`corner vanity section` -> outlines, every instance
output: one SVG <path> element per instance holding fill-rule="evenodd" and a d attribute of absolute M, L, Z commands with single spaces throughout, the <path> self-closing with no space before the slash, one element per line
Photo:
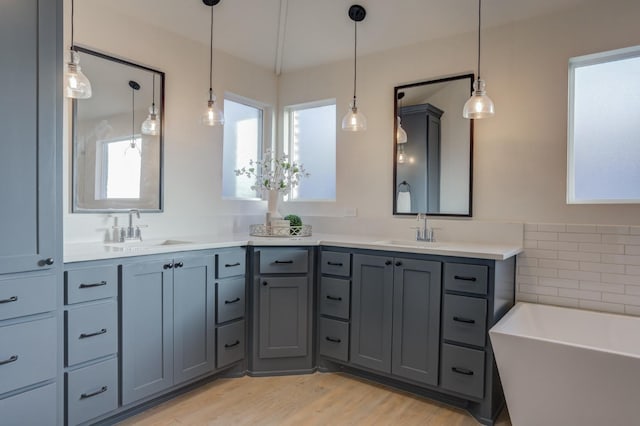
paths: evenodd
<path fill-rule="evenodd" d="M 220 376 L 296 374 L 342 370 L 466 409 L 482 423 L 491 425 L 505 404 L 487 331 L 514 303 L 515 256 L 521 248 L 441 243 L 437 246 L 401 241 L 363 241 L 360 237 L 332 239 L 256 239 L 248 242 L 246 238 L 224 243 L 171 245 L 148 249 L 104 248 L 101 256 L 69 255 L 64 270 L 64 348 L 65 424 L 110 422 L 162 401 L 205 380 Z"/>

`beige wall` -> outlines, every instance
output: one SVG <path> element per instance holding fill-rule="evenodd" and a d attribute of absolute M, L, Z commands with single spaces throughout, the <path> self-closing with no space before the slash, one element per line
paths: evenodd
<path fill-rule="evenodd" d="M 493 118 L 476 122 L 474 162 L 474 218 L 482 220 L 610 224 L 640 224 L 640 205 L 568 206 L 565 201 L 566 173 L 567 68 L 569 57 L 640 44 L 637 18 L 640 14 L 640 3 L 636 0 L 593 1 L 575 10 L 483 31 L 482 77 L 487 81 L 488 92 L 496 104 L 497 115 Z M 321 212 L 325 214 L 342 215 L 346 207 L 357 207 L 359 216 L 391 218 L 392 184 L 393 87 L 398 84 L 473 71 L 476 63 L 475 34 L 461 36 L 359 58 L 358 95 L 360 109 L 368 118 L 368 130 L 363 134 L 338 133 L 338 179 L 337 202 L 333 205 L 306 204 L 295 207 L 303 213 Z M 337 98 L 338 121 L 346 111 L 351 91 L 352 62 L 343 62 L 280 75 L 280 106 L 317 99 Z"/>
<path fill-rule="evenodd" d="M 640 3 L 636 0 L 592 1 L 579 9 L 487 30 L 483 33 L 483 75 L 498 112 L 495 118 L 476 122 L 474 162 L 474 219 L 486 221 L 639 225 L 640 205 L 569 206 L 565 204 L 567 93 L 567 62 L 570 57 L 640 44 L 637 19 L 640 14 Z M 165 236 L 245 230 L 242 218 L 266 211 L 264 202 L 221 201 L 222 130 L 202 127 L 197 123 L 207 97 L 208 47 L 103 10 L 83 8 L 81 2 L 76 9 L 76 43 L 162 70 L 166 73 L 165 152 L 165 213 L 144 215 L 143 221 L 150 225 L 147 236 Z M 337 131 L 337 202 L 294 203 L 286 210 L 301 213 L 330 231 L 353 221 L 383 224 L 376 229 L 392 231 L 409 227 L 408 219 L 392 218 L 393 92 L 394 85 L 475 71 L 475 34 L 468 34 L 359 58 L 358 101 L 370 124 L 362 135 Z M 338 125 L 350 102 L 352 67 L 351 60 L 275 76 L 272 70 L 262 69 L 218 51 L 215 55 L 214 88 L 219 97 L 226 91 L 280 106 L 330 98 L 337 98 Z M 70 214 L 65 208 L 64 231 L 66 242 L 102 239 L 113 222 L 107 215 Z M 343 217 L 355 207 L 359 218 L 333 222 L 317 216 Z M 67 109 L 65 171 L 69 171 L 69 114 Z M 69 173 L 65 173 L 65 188 L 69 186 Z M 67 188 L 64 201 L 69 205 Z"/>

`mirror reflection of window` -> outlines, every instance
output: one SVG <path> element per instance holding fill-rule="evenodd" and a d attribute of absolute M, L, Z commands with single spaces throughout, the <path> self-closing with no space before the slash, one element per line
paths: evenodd
<path fill-rule="evenodd" d="M 96 142 L 96 188 L 95 192 L 97 200 L 112 199 L 140 199 L 140 186 L 142 167 L 142 139 L 138 136 L 133 139 L 121 139 L 106 141 L 101 140 Z"/>
<path fill-rule="evenodd" d="M 249 166 L 249 162 L 261 159 L 263 140 L 263 119 L 264 113 L 263 108 L 253 105 L 248 101 L 242 102 L 225 98 L 224 103 L 225 125 L 224 124 L 223 153 L 222 194 L 224 198 L 254 199 L 260 198 L 261 194 L 251 188 L 255 183 L 254 179 L 242 175 L 236 176 L 234 170 Z"/>

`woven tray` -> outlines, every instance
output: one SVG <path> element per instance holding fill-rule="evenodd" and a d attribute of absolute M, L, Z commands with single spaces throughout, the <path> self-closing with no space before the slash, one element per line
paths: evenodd
<path fill-rule="evenodd" d="M 307 237 L 312 235 L 312 225 L 292 226 L 282 227 L 276 226 L 272 226 L 261 224 L 250 225 L 250 236 L 269 237 Z"/>

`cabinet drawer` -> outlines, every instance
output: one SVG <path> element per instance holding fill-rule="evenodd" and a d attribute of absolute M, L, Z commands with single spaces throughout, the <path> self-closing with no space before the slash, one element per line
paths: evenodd
<path fill-rule="evenodd" d="M 321 255 L 321 273 L 326 274 L 342 276 L 350 276 L 351 264 L 351 258 L 350 253 L 333 252 L 329 251 L 323 251 Z"/>
<path fill-rule="evenodd" d="M 306 273 L 308 270 L 308 251 L 305 249 L 292 249 L 288 248 L 282 249 L 275 249 L 263 249 L 259 251 L 260 263 L 260 273 L 266 274 L 269 273 Z"/>
<path fill-rule="evenodd" d="M 320 299 L 319 308 L 321 314 L 335 317 L 347 320 L 349 319 L 350 297 L 350 280 L 321 277 Z"/>
<path fill-rule="evenodd" d="M 346 322 L 339 321 L 326 318 L 320 318 L 319 327 L 319 353 L 323 355 L 344 361 L 348 361 L 349 359 L 348 351 L 349 347 L 349 324 Z"/>
<path fill-rule="evenodd" d="M 0 282 L 0 320 L 1 320 L 56 310 L 56 280 L 54 275 L 32 275 L 1 279 Z"/>
<path fill-rule="evenodd" d="M 487 294 L 488 267 L 483 265 L 477 265 L 450 263 L 445 263 L 444 268 L 444 284 L 445 290 L 451 290 L 479 294 Z"/>
<path fill-rule="evenodd" d="M 70 309 L 67 313 L 66 335 L 67 345 L 67 365 L 72 365 L 117 352 L 118 333 L 117 328 L 117 303 L 113 301 L 74 309 Z"/>
<path fill-rule="evenodd" d="M 75 370 L 67 373 L 67 416 L 69 425 L 76 425 L 116 409 L 118 405 L 118 367 L 116 358 Z"/>
<path fill-rule="evenodd" d="M 485 345 L 486 333 L 486 322 L 487 302 L 485 299 L 455 295 L 445 294 L 444 298 L 443 317 L 443 335 L 444 339 L 460 342 L 483 347 Z"/>
<path fill-rule="evenodd" d="M 442 388 L 457 392 L 461 394 L 480 399 L 484 397 L 484 363 L 485 355 L 484 351 L 471 349 L 447 344 L 442 344 L 442 355 L 441 384 Z"/>
<path fill-rule="evenodd" d="M 238 249 L 222 252 L 216 254 L 216 278 L 222 278 L 234 276 L 245 275 L 246 265 L 246 254 L 244 249 Z"/>
<path fill-rule="evenodd" d="M 245 325 L 244 320 L 236 322 L 217 328 L 217 354 L 216 367 L 221 368 L 243 359 L 245 356 Z"/>
<path fill-rule="evenodd" d="M 0 400 L 0 405 L 1 421 L 3 425 L 8 426 L 37 425 L 42 425 L 55 424 L 55 420 L 57 415 L 57 400 L 56 385 L 54 383 L 22 393 Z"/>
<path fill-rule="evenodd" d="M 217 323 L 223 323 L 235 319 L 241 318 L 244 316 L 245 308 L 245 280 L 244 276 L 239 278 L 232 278 L 218 282 L 216 287 L 217 297 Z"/>
<path fill-rule="evenodd" d="M 117 269 L 115 265 L 108 265 L 106 266 L 82 268 L 65 271 L 65 300 L 67 304 L 71 304 L 93 300 L 117 296 Z"/>
<path fill-rule="evenodd" d="M 0 327 L 0 394 L 56 377 L 57 335 L 56 318 L 44 319 Z"/>

